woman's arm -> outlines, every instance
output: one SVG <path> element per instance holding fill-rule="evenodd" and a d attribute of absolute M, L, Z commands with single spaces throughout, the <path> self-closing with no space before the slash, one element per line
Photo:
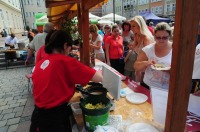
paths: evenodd
<path fill-rule="evenodd" d="M 107 64 L 110 65 L 109 50 L 110 46 L 110 44 L 105 44 L 106 54 Z"/>
<path fill-rule="evenodd" d="M 97 41 L 97 45 L 95 45 L 91 43 L 90 42 L 90 47 L 96 50 L 99 50 L 100 49 L 102 45 L 102 41 Z"/>
<path fill-rule="evenodd" d="M 96 72 L 92 78 L 91 81 L 96 82 L 102 82 L 103 81 L 103 77 L 101 73 L 97 72 Z"/>
<path fill-rule="evenodd" d="M 143 71 L 149 66 L 154 64 L 153 61 L 149 61 L 144 51 L 142 51 L 139 55 L 135 63 L 134 64 L 134 69 L 137 71 Z"/>
<path fill-rule="evenodd" d="M 133 50 L 129 50 L 125 58 L 124 57 L 124 61 L 125 63 L 128 59 L 132 51 Z"/>

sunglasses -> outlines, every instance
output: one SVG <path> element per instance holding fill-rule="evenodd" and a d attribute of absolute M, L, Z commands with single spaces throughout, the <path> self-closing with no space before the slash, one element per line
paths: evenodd
<path fill-rule="evenodd" d="M 160 40 L 166 40 L 170 37 L 169 36 L 165 36 L 161 37 L 155 36 L 155 39 Z"/>
<path fill-rule="evenodd" d="M 105 27 L 105 29 L 111 29 L 109 27 Z"/>

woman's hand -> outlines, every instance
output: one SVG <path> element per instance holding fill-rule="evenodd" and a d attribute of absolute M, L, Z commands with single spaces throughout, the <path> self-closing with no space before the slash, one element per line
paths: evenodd
<path fill-rule="evenodd" d="M 107 61 L 107 65 L 111 66 L 110 65 L 110 61 Z"/>

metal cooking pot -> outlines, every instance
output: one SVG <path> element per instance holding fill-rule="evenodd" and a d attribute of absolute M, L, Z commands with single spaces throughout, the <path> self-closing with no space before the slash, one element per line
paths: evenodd
<path fill-rule="evenodd" d="M 107 89 L 102 86 L 96 86 L 98 85 L 94 86 L 90 86 L 89 88 L 83 89 L 83 87 L 79 85 L 76 87 L 76 90 L 80 91 L 82 93 L 83 97 L 89 97 L 87 96 L 92 97 L 97 98 L 95 97 L 105 98 L 107 94 Z"/>

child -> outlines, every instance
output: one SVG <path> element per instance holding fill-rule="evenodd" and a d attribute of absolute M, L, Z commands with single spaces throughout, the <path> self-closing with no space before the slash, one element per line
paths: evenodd
<path fill-rule="evenodd" d="M 125 61 L 124 74 L 125 76 L 129 76 L 132 80 L 135 80 L 135 70 L 133 66 L 133 65 L 137 58 L 137 53 L 134 51 L 133 46 L 134 42 L 132 40 L 128 42 L 128 46 L 129 50 L 128 49 L 126 56 L 125 54 L 124 63 Z"/>

